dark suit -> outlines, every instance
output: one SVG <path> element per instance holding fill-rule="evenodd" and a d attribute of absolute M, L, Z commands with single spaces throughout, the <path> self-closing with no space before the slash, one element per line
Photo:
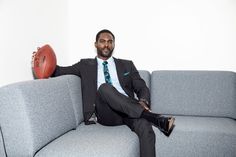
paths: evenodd
<path fill-rule="evenodd" d="M 107 88 L 107 86 L 102 90 L 112 90 L 112 92 L 106 92 L 111 94 L 111 99 L 119 96 L 123 99 L 118 99 L 117 101 L 121 100 L 126 102 L 126 104 L 130 102 L 135 103 L 137 107 L 135 107 L 139 113 L 133 117 L 123 116 L 123 113 L 116 113 L 121 116 L 121 120 L 117 120 L 121 124 L 123 123 L 129 126 L 139 137 L 141 150 L 140 154 L 144 157 L 155 157 L 155 135 L 153 131 L 150 123 L 144 119 L 141 119 L 137 116 L 141 114 L 140 106 L 138 105 L 138 101 L 134 99 L 134 92 L 137 96 L 140 100 L 140 98 L 150 101 L 150 95 L 149 90 L 146 85 L 144 81 L 140 76 L 132 61 L 125 60 L 119 59 L 114 58 L 115 63 L 118 77 L 120 84 L 122 88 L 129 97 L 130 99 L 125 98 L 122 94 L 118 93 L 115 88 Z M 98 104 L 105 103 L 109 103 L 104 101 L 101 96 L 98 98 L 99 94 L 97 91 L 97 62 L 96 58 L 93 59 L 82 59 L 77 63 L 71 66 L 65 67 L 59 67 L 58 65 L 53 75 L 54 76 L 64 75 L 67 74 L 71 74 L 79 76 L 81 79 L 83 105 L 84 118 L 85 122 L 89 120 L 92 115 L 95 111 L 95 106 L 102 106 Z M 111 103 L 114 105 L 119 105 L 119 103 Z M 100 111 L 105 110 L 103 107 Z M 100 120 L 102 124 L 102 117 Z M 120 125 L 118 123 L 113 125 Z M 115 96 L 114 94 L 119 94 Z M 114 93 L 113 96 L 111 93 Z"/>

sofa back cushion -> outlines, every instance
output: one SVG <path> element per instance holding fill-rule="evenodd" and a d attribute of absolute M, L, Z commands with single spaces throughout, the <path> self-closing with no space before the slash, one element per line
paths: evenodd
<path fill-rule="evenodd" d="M 82 121 L 82 110 L 77 106 L 83 106 L 79 104 L 74 103 L 80 103 L 80 80 L 78 77 L 69 75 L 70 76 L 62 76 L 55 78 L 22 82 L 9 85 L 1 88 L 0 91 L 0 120 L 6 151 L 8 156 L 32 156 L 41 148 L 45 145 L 61 135 L 75 128 L 80 121 Z M 81 116 L 78 116 L 79 113 Z"/>
<path fill-rule="evenodd" d="M 140 77 L 144 80 L 148 88 L 150 89 L 150 85 L 151 77 L 150 72 L 145 70 L 139 70 Z M 137 95 L 135 93 L 135 98 L 138 99 Z"/>
<path fill-rule="evenodd" d="M 151 78 L 150 72 L 145 70 L 139 70 L 140 77 L 145 81 L 148 88 L 150 88 L 150 84 Z"/>
<path fill-rule="evenodd" d="M 211 116 L 230 117 L 236 119 L 236 76 L 234 72 L 220 71 L 154 71 L 151 76 L 151 103 L 152 109 L 156 112 L 164 114 L 185 115 L 207 116 Z"/>

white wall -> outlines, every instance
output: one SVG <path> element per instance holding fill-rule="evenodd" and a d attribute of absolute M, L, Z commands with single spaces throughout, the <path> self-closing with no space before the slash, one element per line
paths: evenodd
<path fill-rule="evenodd" d="M 31 64 L 31 56 L 32 52 L 37 50 L 37 47 L 42 46 L 45 44 L 50 44 L 56 52 L 58 56 L 58 62 L 62 64 L 67 63 L 69 57 L 66 53 L 68 48 L 68 23 L 67 21 L 68 17 L 67 4 L 66 0 L 0 0 L 0 74 L 0 86 L 11 83 L 26 80 L 32 79 Z"/>
<path fill-rule="evenodd" d="M 150 71 L 157 70 L 231 70 L 236 71 L 235 52 L 236 54 L 236 1 L 234 0 L 150 0 L 126 0 L 112 1 L 108 0 L 90 1 L 82 1 L 72 0 L 69 4 L 70 38 L 69 44 L 71 49 L 70 58 L 70 62 L 76 62 L 81 57 L 93 57 L 95 53 L 93 45 L 95 35 L 101 28 L 107 28 L 114 32 L 117 38 L 115 56 L 121 58 L 125 58 L 133 60 L 138 69 L 146 69 Z"/>
<path fill-rule="evenodd" d="M 0 70 L 1 74 L 0 81 L 0 86 L 13 82 L 32 79 L 30 66 L 31 54 L 38 46 L 48 43 L 52 46 L 56 53 L 59 65 L 70 65 L 76 63 L 81 58 L 94 57 L 96 53 L 94 46 L 95 35 L 100 30 L 104 28 L 110 29 L 116 36 L 116 47 L 114 56 L 120 58 L 132 59 L 138 69 L 145 69 L 150 71 L 157 70 L 227 70 L 236 71 L 235 53 L 236 49 L 236 0 L 170 0 L 166 1 L 160 0 L 95 0 L 91 1 L 71 0 L 0 0 Z"/>

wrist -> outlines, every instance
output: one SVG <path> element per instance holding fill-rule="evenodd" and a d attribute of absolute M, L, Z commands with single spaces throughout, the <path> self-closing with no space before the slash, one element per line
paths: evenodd
<path fill-rule="evenodd" d="M 142 98 L 140 98 L 139 101 L 143 102 L 148 105 L 149 103 L 146 99 Z"/>

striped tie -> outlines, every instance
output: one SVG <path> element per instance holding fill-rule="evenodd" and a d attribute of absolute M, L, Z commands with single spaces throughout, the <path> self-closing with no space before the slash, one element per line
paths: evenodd
<path fill-rule="evenodd" d="M 108 66 L 107 67 L 108 62 L 106 61 L 104 61 L 103 64 L 104 78 L 105 76 L 105 82 L 111 85 L 112 85 L 111 78 L 109 73 Z"/>

